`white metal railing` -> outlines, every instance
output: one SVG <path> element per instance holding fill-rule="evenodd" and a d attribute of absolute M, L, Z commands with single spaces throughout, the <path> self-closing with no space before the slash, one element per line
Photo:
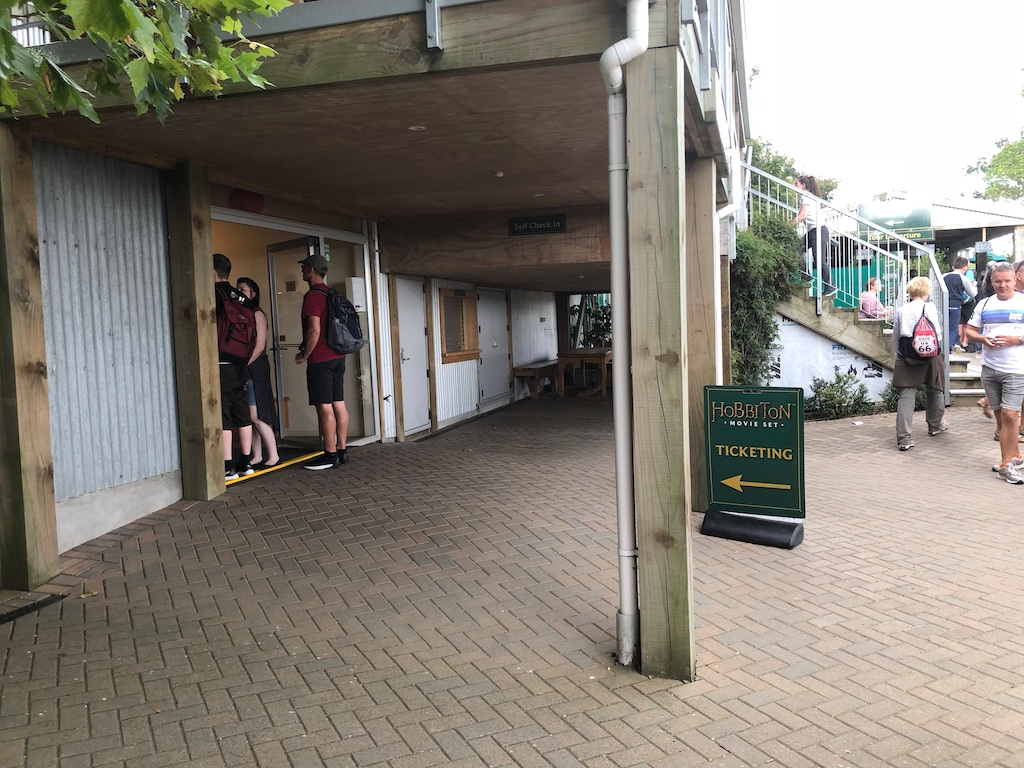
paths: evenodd
<path fill-rule="evenodd" d="M 806 197 L 814 207 L 814 221 L 819 225 L 811 235 L 815 240 L 813 250 L 809 246 L 803 253 L 802 277 L 809 282 L 810 295 L 815 296 L 818 315 L 822 314 L 825 298 L 832 296 L 834 307 L 859 309 L 861 296 L 867 288 L 868 280 L 877 276 L 884 286 L 879 298 L 886 310 L 882 322 L 891 327 L 894 311 L 905 302 L 909 270 L 917 270 L 928 277 L 932 284 L 931 296 L 940 317 L 944 342 L 948 349 L 951 330 L 954 335 L 958 329 L 949 329 L 948 292 L 932 249 L 842 209 L 748 163 L 742 161 L 747 222 L 757 217 L 781 217 L 790 222 L 799 212 L 802 198 Z M 945 354 L 946 401 L 949 402 L 949 355 Z"/>
<path fill-rule="evenodd" d="M 14 8 L 10 13 L 11 18 L 10 31 L 20 45 L 30 47 L 48 44 L 51 40 L 50 32 L 46 25 L 37 14 L 32 3 L 25 3 Z"/>

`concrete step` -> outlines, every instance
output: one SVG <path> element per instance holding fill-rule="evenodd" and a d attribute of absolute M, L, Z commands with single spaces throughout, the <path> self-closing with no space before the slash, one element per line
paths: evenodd
<path fill-rule="evenodd" d="M 962 407 L 967 408 L 975 406 L 977 401 L 985 395 L 984 389 L 980 388 L 951 389 L 950 393 L 951 399 L 951 404 L 956 407 Z"/>
<path fill-rule="evenodd" d="M 973 372 L 968 371 L 964 372 L 958 372 L 950 371 L 950 386 L 951 390 L 969 390 L 981 389 L 982 387 L 979 375 Z"/>

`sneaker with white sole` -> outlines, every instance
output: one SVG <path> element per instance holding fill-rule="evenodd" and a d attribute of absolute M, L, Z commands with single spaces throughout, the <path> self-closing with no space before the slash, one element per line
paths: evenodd
<path fill-rule="evenodd" d="M 928 433 L 930 437 L 931 436 L 935 436 L 944 432 L 949 429 L 949 424 L 944 419 L 940 425 L 938 429 L 929 429 Z"/>
<path fill-rule="evenodd" d="M 1012 462 L 1005 467 L 1001 467 L 997 470 L 1000 477 L 1010 484 L 1024 484 L 1024 477 L 1022 477 L 1018 468 Z"/>
<path fill-rule="evenodd" d="M 907 451 L 916 445 L 914 441 L 911 440 L 910 442 L 897 445 L 900 451 Z"/>
<path fill-rule="evenodd" d="M 303 466 L 306 470 L 318 471 L 330 469 L 340 465 L 340 461 L 337 453 L 324 453 L 319 456 L 305 463 Z"/>
<path fill-rule="evenodd" d="M 1024 467 L 1024 457 L 1015 457 L 1010 460 L 1010 465 L 1014 467 L 1019 471 Z M 998 472 L 1000 468 L 1000 464 L 996 464 L 992 466 L 992 472 Z"/>

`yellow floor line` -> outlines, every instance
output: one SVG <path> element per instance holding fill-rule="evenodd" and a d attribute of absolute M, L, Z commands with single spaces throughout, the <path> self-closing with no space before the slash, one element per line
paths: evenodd
<path fill-rule="evenodd" d="M 313 458 L 322 454 L 323 450 L 312 453 L 308 454 L 286 461 L 282 461 L 275 465 L 256 471 L 254 474 L 246 476 L 240 476 L 234 479 L 226 481 L 226 487 L 242 481 L 252 479 L 260 476 Z"/>

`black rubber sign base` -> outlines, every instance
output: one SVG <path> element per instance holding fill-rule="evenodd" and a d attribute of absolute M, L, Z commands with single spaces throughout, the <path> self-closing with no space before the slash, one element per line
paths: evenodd
<path fill-rule="evenodd" d="M 701 534 L 756 544 L 792 549 L 803 541 L 804 528 L 802 520 L 784 521 L 718 511 L 707 511 L 701 529 Z"/>

